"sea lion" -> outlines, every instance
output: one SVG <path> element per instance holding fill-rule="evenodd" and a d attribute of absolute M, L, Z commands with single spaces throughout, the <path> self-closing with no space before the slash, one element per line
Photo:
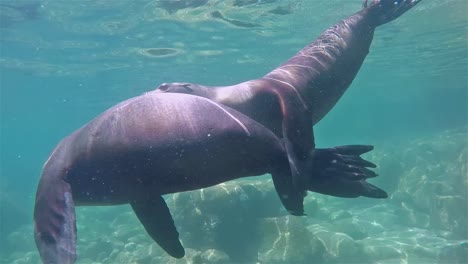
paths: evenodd
<path fill-rule="evenodd" d="M 422 1 L 420 0 L 374 0 L 369 3 L 365 0 L 362 10 L 339 22 L 327 30 L 313 42 L 304 48 L 286 62 L 261 78 L 230 86 L 217 86 L 211 87 L 188 83 L 163 83 L 156 89 L 162 92 L 186 93 L 205 97 L 222 104 L 226 105 L 243 113 L 257 121 L 273 131 L 276 135 L 284 137 L 294 183 L 299 192 L 305 189 L 300 186 L 307 186 L 310 173 L 313 168 L 313 158 L 315 143 L 312 127 L 328 113 L 346 91 L 357 74 L 368 52 L 372 41 L 375 28 L 397 18 Z"/>
<path fill-rule="evenodd" d="M 303 215 L 302 196 L 295 196 L 292 186 L 289 164 L 283 142 L 275 134 L 247 116 L 203 97 L 181 94 L 163 94 L 151 92 L 125 101 L 109 109 L 61 141 L 45 163 L 37 191 L 34 213 L 34 233 L 36 244 L 44 263 L 65 264 L 76 261 L 76 240 L 75 205 L 115 205 L 129 203 L 147 232 L 161 247 L 173 257 L 180 258 L 186 253 L 179 240 L 179 236 L 168 208 L 161 195 L 208 187 L 237 178 L 271 173 L 275 187 L 284 206 L 293 214 Z M 367 146 L 346 146 L 317 151 L 315 158 L 315 177 L 323 179 L 305 188 L 312 190 L 319 189 L 326 194 L 356 197 L 360 195 L 377 198 L 384 198 L 388 195 L 382 190 L 366 182 L 367 178 L 377 175 L 367 168 L 376 166 L 358 156 L 373 149 Z"/>

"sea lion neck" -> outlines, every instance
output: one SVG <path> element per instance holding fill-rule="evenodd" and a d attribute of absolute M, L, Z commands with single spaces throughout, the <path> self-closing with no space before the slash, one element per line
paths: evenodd
<path fill-rule="evenodd" d="M 228 106 L 236 108 L 237 106 L 248 102 L 255 96 L 256 92 L 259 88 L 254 85 L 251 80 L 246 82 L 240 83 L 235 85 L 227 86 L 221 86 L 211 87 L 210 92 L 209 98 L 215 101 L 223 104 Z"/>

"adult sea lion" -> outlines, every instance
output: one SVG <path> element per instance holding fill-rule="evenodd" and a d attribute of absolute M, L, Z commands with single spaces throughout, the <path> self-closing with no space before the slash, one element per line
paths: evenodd
<path fill-rule="evenodd" d="M 286 62 L 261 78 L 230 86 L 219 86 L 211 87 L 188 83 L 164 83 L 157 88 L 161 92 L 186 93 L 205 97 L 222 104 L 226 105 L 243 113 L 267 127 L 277 135 L 284 138 L 294 182 L 299 192 L 304 189 L 300 186 L 307 186 L 308 176 L 313 168 L 313 158 L 315 143 L 313 132 L 313 126 L 327 114 L 337 102 L 347 89 L 357 74 L 369 50 L 373 37 L 375 28 L 397 18 L 418 4 L 422 0 L 375 0 L 369 1 L 365 0 L 362 10 L 339 22 L 327 30 L 313 42 L 304 48 Z"/>
<path fill-rule="evenodd" d="M 61 141 L 44 165 L 36 196 L 34 215 L 34 233 L 36 244 L 44 263 L 65 264 L 74 262 L 76 258 L 76 240 L 75 205 L 115 205 L 129 203 L 147 232 L 161 247 L 173 257 L 180 258 L 185 254 L 171 215 L 161 195 L 203 188 L 241 177 L 271 173 L 277 191 L 285 207 L 293 214 L 303 214 L 302 196 L 295 196 L 292 187 L 289 165 L 284 145 L 276 135 L 252 119 L 236 111 L 205 98 L 182 94 L 162 94 L 151 92 L 122 102 L 109 109 Z M 305 187 L 310 190 L 319 189 L 322 193 L 350 197 L 365 196 L 377 198 L 388 197 L 384 191 L 366 182 L 367 178 L 377 176 L 367 168 L 375 165 L 360 158 L 359 155 L 373 149 L 368 146 L 346 146 L 319 150 L 314 158 L 316 163 L 314 176 L 322 180 Z"/>

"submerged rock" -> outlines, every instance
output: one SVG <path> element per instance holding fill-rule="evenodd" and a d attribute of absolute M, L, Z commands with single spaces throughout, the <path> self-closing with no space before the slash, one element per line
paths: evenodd
<path fill-rule="evenodd" d="M 432 261 L 427 263 L 435 263 L 437 259 L 438 253 L 442 247 L 449 243 L 446 239 L 441 238 L 437 233 L 422 229 L 412 229 L 384 232 L 377 236 L 362 240 L 361 242 L 364 247 L 365 254 L 371 259 L 384 261 L 385 260 L 402 259 L 400 260 L 417 259 L 424 259 Z"/>
<path fill-rule="evenodd" d="M 283 217 L 261 219 L 259 227 L 261 239 L 260 244 L 258 248 L 259 252 L 259 260 L 263 263 L 318 263 L 322 262 L 322 255 L 324 251 L 324 245 L 309 232 L 306 227 L 306 219 L 303 217 L 292 216 L 288 215 Z"/>
<path fill-rule="evenodd" d="M 468 240 L 462 242 L 449 245 L 446 246 L 442 248 L 437 258 L 439 263 L 444 263 L 463 264 L 468 262 Z"/>
<path fill-rule="evenodd" d="M 404 172 L 401 176 L 397 189 L 393 196 L 393 201 L 399 202 L 404 209 L 410 214 L 425 214 L 427 219 L 421 216 L 417 218 L 425 220 L 420 223 L 416 220 L 413 224 L 423 228 L 440 229 L 452 232 L 455 238 L 468 238 L 468 205 L 468 172 L 467 168 L 468 158 L 468 145 L 466 139 L 467 133 L 450 131 L 432 138 L 417 141 L 402 152 L 401 160 L 404 161 L 403 168 Z"/>
<path fill-rule="evenodd" d="M 307 228 L 313 235 L 321 244 L 323 248 L 322 252 L 323 258 L 322 263 L 368 263 L 368 258 L 364 253 L 363 246 L 347 234 L 333 231 L 329 231 L 333 228 L 333 224 L 329 225 L 325 224 L 314 224 Z"/>
<path fill-rule="evenodd" d="M 34 261 L 39 259 L 39 256 L 37 252 L 28 252 L 24 254 L 21 255 L 23 256 L 17 257 L 14 261 L 10 262 L 2 262 L 2 263 L 21 264 L 40 263 L 38 262 Z"/>
<path fill-rule="evenodd" d="M 203 261 L 203 263 L 210 263 L 217 264 L 228 263 L 231 261 L 230 260 L 229 256 L 225 253 L 219 250 L 213 249 L 209 249 L 202 253 L 201 258 Z"/>
<path fill-rule="evenodd" d="M 282 206 L 270 180 L 255 182 L 237 182 L 226 183 L 213 187 L 190 192 L 178 193 L 168 200 L 168 205 L 171 209 L 174 220 L 178 228 L 184 246 L 203 251 L 216 249 L 226 253 L 232 261 L 257 261 L 258 249 L 262 237 L 260 233 L 261 219 L 268 217 L 282 215 Z"/>

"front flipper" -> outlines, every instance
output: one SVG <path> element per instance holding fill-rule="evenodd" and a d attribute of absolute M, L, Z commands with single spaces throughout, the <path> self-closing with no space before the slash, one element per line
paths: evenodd
<path fill-rule="evenodd" d="M 40 181 L 36 196 L 36 200 L 34 212 L 34 233 L 35 241 L 43 263 L 50 264 L 71 264 L 75 262 L 76 258 L 76 222 L 74 204 L 70 185 L 59 177 L 55 178 L 44 173 Z"/>
<path fill-rule="evenodd" d="M 273 172 L 272 177 L 275 189 L 283 205 L 290 214 L 298 216 L 302 216 L 305 215 L 304 212 L 303 200 L 306 195 L 306 191 L 298 192 L 296 188 L 294 188 L 291 177 L 291 174 L 289 168 L 280 172 Z"/>
<path fill-rule="evenodd" d="M 310 180 L 310 176 L 313 170 L 313 159 L 315 144 L 313 129 L 313 117 L 312 113 L 294 86 L 286 84 L 284 85 L 278 85 L 273 88 L 279 102 L 282 114 L 282 123 L 283 141 L 284 141 L 292 176 L 292 182 L 295 189 L 300 193 L 306 190 Z"/>
<path fill-rule="evenodd" d="M 179 235 L 167 205 L 162 196 L 157 195 L 148 200 L 131 202 L 131 205 L 135 213 L 147 232 L 153 240 L 171 256 L 177 258 L 181 258 L 185 256 L 185 251 L 179 240 Z"/>
<path fill-rule="evenodd" d="M 338 197 L 353 198 L 363 196 L 373 198 L 387 198 L 388 196 L 385 191 L 365 181 L 378 175 L 368 168 L 375 168 L 376 165 L 359 157 L 363 154 L 372 150 L 374 146 L 358 145 L 349 145 L 347 146 L 340 146 L 332 148 L 316 149 L 314 159 L 314 173 L 313 178 L 310 182 L 308 190 L 324 194 Z"/>

